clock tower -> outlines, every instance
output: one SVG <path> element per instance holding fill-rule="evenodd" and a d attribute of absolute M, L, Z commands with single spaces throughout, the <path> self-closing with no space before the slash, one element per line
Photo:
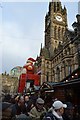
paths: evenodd
<path fill-rule="evenodd" d="M 62 8 L 61 2 L 58 0 L 55 1 L 57 2 L 53 2 L 53 1 L 49 3 L 49 11 L 46 15 L 45 20 L 45 49 L 46 47 L 49 53 L 49 56 L 52 57 L 53 57 L 54 51 L 56 48 L 57 50 L 58 45 L 63 43 L 63 37 L 65 33 L 67 26 L 67 11 L 64 5 L 64 8 Z"/>

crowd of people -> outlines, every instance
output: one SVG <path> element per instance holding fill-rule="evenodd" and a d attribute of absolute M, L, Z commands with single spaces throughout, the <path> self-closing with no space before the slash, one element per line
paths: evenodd
<path fill-rule="evenodd" d="M 45 106 L 47 105 L 45 101 L 42 97 L 35 93 L 36 94 L 30 95 L 26 95 L 28 94 L 23 95 L 19 94 L 21 95 L 9 96 L 9 95 L 5 97 L 2 101 L 2 119 L 0 120 L 80 120 L 80 116 L 79 112 L 75 112 L 75 108 L 72 104 L 71 102 L 67 102 L 61 101 L 57 99 L 52 100 L 52 101 L 50 106 Z"/>

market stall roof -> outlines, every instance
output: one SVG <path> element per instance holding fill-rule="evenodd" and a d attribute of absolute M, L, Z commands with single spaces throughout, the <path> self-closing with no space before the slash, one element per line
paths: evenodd
<path fill-rule="evenodd" d="M 47 84 L 51 85 L 53 88 L 57 86 L 65 86 L 69 85 L 80 84 L 80 78 L 76 79 L 74 79 L 69 81 L 57 82 L 48 82 Z"/>
<path fill-rule="evenodd" d="M 80 78 L 76 79 L 74 79 L 69 81 L 57 82 L 45 82 L 41 85 L 39 89 L 41 90 L 45 90 L 43 91 L 48 90 L 53 90 L 55 87 L 60 86 L 64 86 L 73 85 L 77 84 L 80 85 Z"/>

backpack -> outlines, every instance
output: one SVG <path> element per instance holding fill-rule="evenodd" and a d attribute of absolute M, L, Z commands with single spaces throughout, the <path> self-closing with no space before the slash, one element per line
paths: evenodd
<path fill-rule="evenodd" d="M 43 119 L 44 120 L 60 120 L 54 116 L 51 111 L 47 113 L 46 114 Z"/>

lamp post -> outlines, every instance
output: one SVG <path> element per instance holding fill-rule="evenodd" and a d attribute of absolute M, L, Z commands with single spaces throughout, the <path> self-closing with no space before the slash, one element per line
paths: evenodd
<path fill-rule="evenodd" d="M 80 68 L 80 15 L 78 14 L 76 15 L 77 21 L 78 22 L 74 22 L 72 25 L 73 28 L 75 33 L 74 43 L 76 44 L 78 56 L 78 64 Z"/>

